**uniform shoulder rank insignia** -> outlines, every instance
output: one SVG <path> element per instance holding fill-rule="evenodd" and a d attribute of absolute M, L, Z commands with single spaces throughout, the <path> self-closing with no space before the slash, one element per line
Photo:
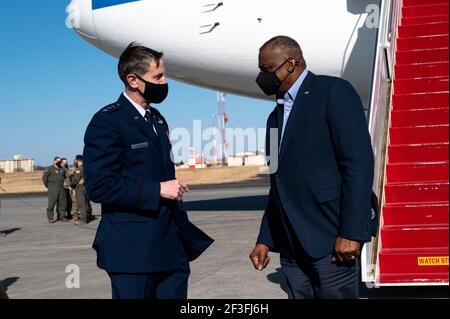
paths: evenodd
<path fill-rule="evenodd" d="M 111 104 L 107 106 L 105 106 L 102 110 L 102 112 L 112 112 L 118 110 L 120 108 L 120 104 L 116 103 L 112 103 L 114 104 Z"/>

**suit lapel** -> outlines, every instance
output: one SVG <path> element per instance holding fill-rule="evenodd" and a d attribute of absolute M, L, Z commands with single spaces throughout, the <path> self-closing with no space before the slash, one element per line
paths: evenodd
<path fill-rule="evenodd" d="M 302 111 L 307 108 L 311 100 L 310 95 L 311 97 L 312 88 L 314 81 L 315 75 L 309 71 L 307 75 L 299 89 L 286 125 L 282 141 L 280 148 L 279 160 L 281 161 L 287 150 L 290 142 L 293 137 L 300 135 L 294 133 L 302 128 L 297 127 L 299 121 L 299 117 L 301 117 L 303 112 Z M 279 127 L 280 131 L 282 128 L 282 123 Z M 282 114 L 281 121 L 284 119 Z"/>
<path fill-rule="evenodd" d="M 126 114 L 128 122 L 134 126 L 140 131 L 148 138 L 151 140 L 158 150 L 162 156 L 163 154 L 161 144 L 158 137 L 153 130 L 150 124 L 146 122 L 146 121 L 142 116 L 128 100 L 122 94 L 119 98 L 118 102 Z"/>

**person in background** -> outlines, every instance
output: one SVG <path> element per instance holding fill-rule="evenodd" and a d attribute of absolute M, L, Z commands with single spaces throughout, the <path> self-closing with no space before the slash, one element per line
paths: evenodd
<path fill-rule="evenodd" d="M 71 182 L 70 186 L 74 189 L 77 206 L 79 212 L 79 216 L 74 222 L 75 225 L 81 225 L 89 223 L 88 214 L 89 206 L 89 201 L 84 185 L 83 159 L 83 155 L 77 155 L 75 161 L 76 164 L 74 172 L 71 178 Z"/>
<path fill-rule="evenodd" d="M 66 205 L 64 211 L 65 216 L 66 220 L 71 218 L 71 213 L 72 203 L 73 205 L 70 195 L 70 182 L 69 173 L 70 169 L 67 158 L 62 158 L 61 161 L 61 166 L 64 170 L 64 177 L 65 175 L 64 183 L 63 185 L 66 197 Z"/>
<path fill-rule="evenodd" d="M 47 218 L 49 223 L 53 223 L 59 221 L 67 222 L 64 211 L 66 206 L 66 195 L 64 187 L 65 171 L 62 167 L 61 157 L 54 157 L 53 165 L 48 167 L 44 172 L 42 178 L 43 184 L 48 190 L 48 199 Z M 57 216 L 55 220 L 54 216 L 54 209 L 57 204 Z"/>
<path fill-rule="evenodd" d="M 69 168 L 66 173 L 69 187 L 69 194 L 71 203 L 70 214 L 73 222 L 77 221 L 79 219 L 78 208 L 77 202 L 76 199 L 75 189 L 71 187 L 73 175 L 75 174 L 75 170 L 76 170 L 78 166 L 78 162 L 75 158 L 73 166 L 69 167 Z"/>

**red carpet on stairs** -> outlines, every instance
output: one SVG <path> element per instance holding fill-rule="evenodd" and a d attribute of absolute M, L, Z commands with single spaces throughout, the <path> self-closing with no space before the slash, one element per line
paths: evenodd
<path fill-rule="evenodd" d="M 391 125 L 389 131 L 388 159 L 386 170 L 385 203 L 383 209 L 383 223 L 380 231 L 381 249 L 378 256 L 379 275 L 378 284 L 389 284 L 446 283 L 449 278 L 448 258 L 449 254 L 449 84 L 449 14 L 449 0 L 403 0 L 402 17 L 398 31 L 396 59 L 391 114 Z"/>

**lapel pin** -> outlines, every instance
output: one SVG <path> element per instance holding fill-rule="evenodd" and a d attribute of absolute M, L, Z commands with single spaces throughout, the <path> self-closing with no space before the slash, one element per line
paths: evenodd
<path fill-rule="evenodd" d="M 311 92 L 308 91 L 305 91 L 304 94 L 307 95 Z"/>
<path fill-rule="evenodd" d="M 138 120 L 139 118 L 140 117 L 136 116 L 135 115 L 134 120 Z"/>

